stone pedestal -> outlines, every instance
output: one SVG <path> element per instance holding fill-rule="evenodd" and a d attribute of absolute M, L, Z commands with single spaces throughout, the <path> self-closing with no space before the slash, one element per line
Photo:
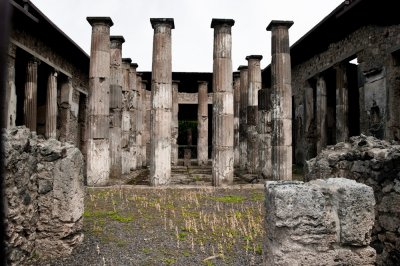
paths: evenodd
<path fill-rule="evenodd" d="M 172 108 L 171 129 L 171 164 L 173 165 L 177 165 L 178 163 L 178 142 L 177 144 L 179 131 L 178 118 L 179 106 L 178 91 L 179 81 L 173 81 L 172 84 Z"/>
<path fill-rule="evenodd" d="M 153 18 L 150 20 L 154 30 L 153 47 L 152 77 L 151 88 L 151 142 L 150 165 L 150 182 L 152 186 L 166 185 L 169 184 L 171 175 L 171 122 L 172 100 L 172 69 L 171 46 L 171 30 L 175 28 L 173 19 L 167 18 Z"/>
<path fill-rule="evenodd" d="M 272 149 L 272 175 L 274 180 L 292 180 L 292 99 L 291 76 L 291 65 L 289 43 L 289 35 L 288 30 L 293 23 L 292 21 L 281 21 L 273 20 L 266 29 L 271 32 L 271 38 L 272 42 L 271 46 L 272 58 L 271 62 L 272 88 L 272 137 L 271 141 Z"/>
<path fill-rule="evenodd" d="M 89 119 L 88 124 L 87 165 L 87 184 L 90 186 L 102 186 L 108 183 L 110 171 L 109 130 L 110 86 L 110 28 L 113 24 L 111 18 L 107 17 L 88 17 L 87 20 L 92 27 L 91 47 L 89 77 L 89 106 L 88 115 Z"/>
<path fill-rule="evenodd" d="M 240 110 L 240 73 L 238 72 L 234 72 L 233 75 L 233 82 L 234 104 L 234 167 L 239 167 L 240 163 L 239 141 L 239 132 Z"/>
<path fill-rule="evenodd" d="M 248 67 L 244 65 L 240 65 L 238 69 L 240 72 L 240 108 L 239 113 L 240 111 L 239 118 L 239 150 L 240 162 L 239 166 L 241 170 L 245 170 L 247 166 L 247 116 L 248 94 Z"/>
<path fill-rule="evenodd" d="M 261 79 L 261 73 L 260 62 L 262 59 L 262 55 L 253 55 L 245 57 L 248 61 L 248 95 L 247 118 L 247 152 L 248 160 L 247 171 L 251 174 L 256 174 L 258 170 L 259 164 L 258 150 L 259 148 L 259 140 L 257 131 L 258 117 L 258 92 L 261 88 L 262 84 Z"/>
<path fill-rule="evenodd" d="M 198 116 L 197 114 L 198 122 L 198 131 L 197 152 L 198 166 L 203 166 L 208 164 L 208 96 L 207 92 L 208 92 L 207 82 L 203 81 L 199 81 L 198 94 Z"/>
<path fill-rule="evenodd" d="M 211 28 L 214 28 L 213 63 L 213 136 L 212 180 L 213 186 L 218 186 L 229 185 L 233 183 L 234 162 L 233 141 L 233 100 L 232 77 L 232 64 L 231 55 L 232 43 L 231 28 L 234 24 L 234 20 L 230 19 L 212 19 Z"/>
<path fill-rule="evenodd" d="M 49 74 L 48 79 L 47 87 L 46 104 L 46 115 L 45 130 L 45 134 L 46 138 L 52 138 L 56 139 L 57 129 L 57 72 L 53 71 Z"/>
<path fill-rule="evenodd" d="M 31 130 L 36 132 L 37 126 L 37 90 L 38 68 L 39 60 L 33 58 L 28 61 L 26 68 L 25 92 L 24 107 L 24 122 L 25 126 Z"/>

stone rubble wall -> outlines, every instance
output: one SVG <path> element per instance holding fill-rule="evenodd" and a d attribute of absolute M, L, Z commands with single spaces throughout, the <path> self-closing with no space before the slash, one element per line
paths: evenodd
<path fill-rule="evenodd" d="M 377 265 L 400 265 L 400 145 L 377 139 L 373 137 L 361 135 L 356 137 L 351 137 L 348 143 L 339 143 L 334 146 L 329 146 L 316 157 L 306 162 L 305 169 L 305 181 L 322 178 L 335 177 L 345 177 L 367 185 L 373 187 L 376 203 L 375 214 L 376 218 L 372 234 L 371 246 L 375 248 L 377 252 Z"/>
<path fill-rule="evenodd" d="M 266 214 L 265 225 L 266 235 L 264 243 L 264 265 L 374 265 L 376 257 L 375 250 L 369 246 L 374 219 L 374 210 L 375 202 L 372 188 L 345 178 L 332 178 L 327 180 L 316 180 L 306 183 L 298 181 L 270 181 L 266 183 Z"/>
<path fill-rule="evenodd" d="M 18 127 L 2 131 L 5 146 L 5 181 L 6 229 L 7 252 L 9 265 L 24 265 L 29 258 L 46 257 L 55 257 L 70 254 L 73 248 L 83 240 L 82 221 L 84 206 L 83 156 L 79 150 L 71 144 L 63 143 L 53 139 L 45 140 L 30 131 L 25 127 Z"/>

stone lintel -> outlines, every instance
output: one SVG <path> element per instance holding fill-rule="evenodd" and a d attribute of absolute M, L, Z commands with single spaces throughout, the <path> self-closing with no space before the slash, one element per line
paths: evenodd
<path fill-rule="evenodd" d="M 242 70 L 247 70 L 248 68 L 248 66 L 246 65 L 240 65 L 237 70 L 241 71 Z"/>
<path fill-rule="evenodd" d="M 119 35 L 112 35 L 114 36 L 110 36 L 110 41 L 113 42 L 121 43 L 121 44 L 125 42 L 125 40 L 123 36 Z"/>
<path fill-rule="evenodd" d="M 110 26 L 110 27 L 114 25 L 114 24 L 111 18 L 109 17 L 88 17 L 86 18 L 90 25 L 93 26 L 96 24 L 104 24 Z"/>
<path fill-rule="evenodd" d="M 175 28 L 174 23 L 174 19 L 172 18 L 150 18 L 150 21 L 153 29 L 158 25 L 164 24 L 165 25 L 170 25 L 171 27 L 171 29 L 173 29 Z"/>
<path fill-rule="evenodd" d="M 269 25 L 268 25 L 266 29 L 267 31 L 271 31 L 272 29 L 272 28 L 281 26 L 286 27 L 289 29 L 294 23 L 293 21 L 276 20 L 272 20 Z"/>
<path fill-rule="evenodd" d="M 122 63 L 132 64 L 130 63 L 132 62 L 131 58 L 122 58 Z"/>
<path fill-rule="evenodd" d="M 138 68 L 138 64 L 136 63 L 130 63 L 130 67 L 135 69 Z"/>
<path fill-rule="evenodd" d="M 262 60 L 263 58 L 263 56 L 261 55 L 249 55 L 248 57 L 247 55 L 245 59 L 248 60 L 254 59 L 258 60 Z"/>
<path fill-rule="evenodd" d="M 221 25 L 233 26 L 235 22 L 233 19 L 225 19 L 213 18 L 211 24 L 211 28 L 215 28 L 216 26 Z"/>

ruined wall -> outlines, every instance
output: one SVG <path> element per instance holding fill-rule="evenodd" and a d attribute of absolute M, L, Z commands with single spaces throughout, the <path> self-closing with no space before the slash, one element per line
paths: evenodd
<path fill-rule="evenodd" d="M 302 140 L 306 137 L 301 135 L 301 131 L 308 130 L 298 123 L 304 123 L 305 91 L 308 87 L 303 85 L 309 80 L 315 80 L 321 72 L 324 76 L 324 71 L 331 69 L 339 63 L 357 57 L 358 65 L 358 82 L 360 102 L 360 129 L 362 133 L 369 135 L 381 135 L 383 139 L 390 140 L 394 139 L 396 140 L 400 139 L 400 116 L 396 115 L 400 112 L 400 62 L 392 53 L 400 44 L 400 25 L 396 25 L 388 27 L 382 27 L 369 25 L 359 29 L 346 37 L 346 38 L 330 45 L 328 49 L 323 53 L 317 54 L 305 62 L 292 67 L 292 83 L 295 106 L 294 107 L 296 111 L 294 119 L 296 123 L 296 130 L 297 134 L 296 143 L 296 163 L 303 163 L 303 157 L 302 150 L 308 150 L 304 146 L 306 142 Z M 379 111 L 376 116 L 372 109 L 374 102 L 378 107 Z M 382 132 L 376 132 L 381 129 Z"/>
<path fill-rule="evenodd" d="M 24 265 L 29 258 L 42 257 L 53 257 L 70 254 L 74 246 L 83 241 L 82 220 L 84 205 L 83 160 L 81 152 L 70 144 L 57 141 L 53 139 L 45 140 L 34 135 L 26 127 L 16 127 L 2 133 L 5 145 L 5 173 L 6 237 L 8 260 L 10 265 Z"/>
<path fill-rule="evenodd" d="M 400 156 L 400 145 L 377 139 L 373 137 L 362 136 L 350 138 L 350 143 L 339 143 L 334 146 L 329 146 L 324 150 L 317 157 L 306 162 L 305 169 L 305 181 L 321 178 L 336 177 L 345 177 L 367 185 L 373 188 L 376 201 L 376 206 L 375 210 L 376 216 L 375 223 L 372 234 L 371 246 L 375 248 L 377 252 L 377 261 L 378 265 L 400 265 Z"/>
<path fill-rule="evenodd" d="M 368 246 L 371 238 L 371 231 L 374 219 L 374 207 L 375 203 L 372 188 L 354 181 L 342 178 L 334 178 L 326 180 L 317 180 L 307 183 L 296 181 L 271 181 L 266 183 L 266 194 L 265 209 L 266 213 L 265 226 L 266 236 L 264 242 L 264 265 L 374 265 L 375 259 L 375 250 Z"/>

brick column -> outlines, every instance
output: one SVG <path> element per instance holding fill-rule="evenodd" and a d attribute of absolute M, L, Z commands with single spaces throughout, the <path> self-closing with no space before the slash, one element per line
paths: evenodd
<path fill-rule="evenodd" d="M 208 86 L 207 88 L 208 83 L 204 81 L 199 81 L 198 90 L 198 112 L 197 116 L 198 120 L 198 126 L 197 157 L 199 166 L 208 165 L 208 93 Z"/>
<path fill-rule="evenodd" d="M 271 32 L 272 48 L 271 72 L 272 78 L 272 130 L 272 174 L 274 180 L 292 180 L 292 99 L 291 76 L 291 65 L 289 43 L 289 36 L 288 29 L 293 25 L 293 21 L 281 21 L 273 20 L 266 29 Z"/>
<path fill-rule="evenodd" d="M 108 183 L 110 171 L 109 130 L 110 84 L 110 28 L 113 24 L 111 18 L 107 17 L 88 17 L 87 20 L 92 27 L 91 47 L 89 77 L 89 99 L 88 122 L 87 166 L 87 184 L 90 186 L 102 186 Z"/>
<path fill-rule="evenodd" d="M 33 58 L 28 61 L 26 69 L 25 91 L 24 108 L 24 122 L 25 126 L 31 130 L 36 132 L 37 126 L 37 92 L 38 66 L 40 62 L 35 58 Z"/>
<path fill-rule="evenodd" d="M 240 165 L 239 141 L 239 131 L 240 109 L 240 73 L 238 72 L 234 72 L 233 75 L 233 82 L 234 104 L 234 166 L 237 167 Z"/>
<path fill-rule="evenodd" d="M 212 19 L 211 28 L 214 28 L 213 63 L 213 147 L 212 170 L 212 180 L 214 186 L 218 186 L 229 185 L 233 183 L 234 162 L 233 141 L 233 100 L 232 77 L 232 62 L 231 55 L 232 43 L 231 28 L 234 24 L 234 20 L 230 19 Z"/>
<path fill-rule="evenodd" d="M 247 117 L 248 95 L 248 66 L 242 65 L 237 68 L 240 72 L 240 108 L 239 113 L 240 111 L 239 118 L 239 146 L 240 166 L 239 164 L 241 170 L 245 170 L 247 166 Z"/>
<path fill-rule="evenodd" d="M 57 130 L 57 72 L 52 70 L 48 77 L 47 89 L 46 102 L 46 111 L 45 132 L 45 137 L 48 138 L 56 138 Z"/>
<path fill-rule="evenodd" d="M 171 136 L 171 161 L 172 165 L 177 165 L 178 163 L 178 145 L 177 143 L 179 131 L 178 126 L 179 128 L 178 121 L 179 104 L 178 95 L 178 91 L 179 81 L 173 81 L 172 84 L 172 105 Z"/>
<path fill-rule="evenodd" d="M 247 118 L 247 144 L 248 142 L 247 150 L 248 162 L 247 169 L 250 174 L 256 174 L 258 170 L 259 163 L 258 152 L 259 145 L 257 129 L 258 119 L 258 92 L 261 88 L 261 73 L 260 62 L 262 59 L 262 55 L 251 55 L 246 57 L 246 60 L 248 60 L 248 95 Z"/>

